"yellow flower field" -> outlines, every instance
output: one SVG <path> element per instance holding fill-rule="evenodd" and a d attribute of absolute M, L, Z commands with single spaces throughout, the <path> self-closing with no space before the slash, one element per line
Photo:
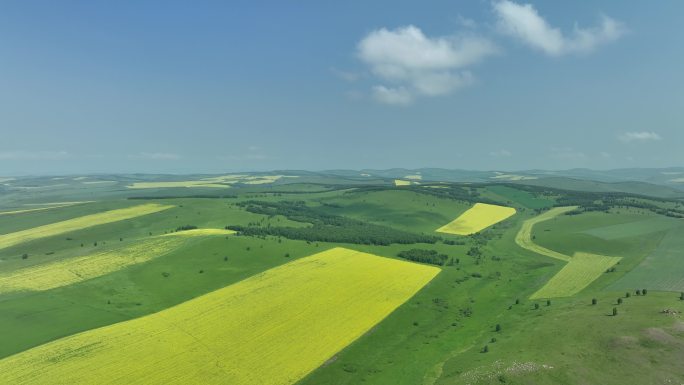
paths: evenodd
<path fill-rule="evenodd" d="M 135 264 L 142 263 L 165 254 L 180 246 L 184 242 L 180 239 L 156 237 L 124 248 L 99 252 L 94 254 L 66 259 L 21 269 L 6 273 L 0 273 L 0 294 L 16 291 L 42 291 L 64 286 L 94 278 L 116 271 Z"/>
<path fill-rule="evenodd" d="M 569 261 L 570 257 L 561 253 L 545 248 L 533 242 L 532 237 L 532 229 L 535 224 L 555 218 L 557 216 L 573 210 L 577 208 L 577 206 L 566 206 L 564 207 L 555 207 L 537 216 L 523 222 L 522 226 L 516 236 L 515 241 L 519 246 L 533 252 L 564 261 Z"/>
<path fill-rule="evenodd" d="M 453 221 L 435 231 L 439 232 L 460 235 L 468 235 L 476 233 L 486 228 L 504 220 L 516 213 L 516 209 L 514 208 L 482 203 L 477 203 Z"/>
<path fill-rule="evenodd" d="M 136 182 L 126 187 L 132 189 L 140 189 L 163 188 L 187 188 L 196 187 L 219 188 L 230 188 L 230 186 L 225 184 L 213 183 L 208 182 L 199 180 L 200 181 L 177 181 L 155 182 Z"/>
<path fill-rule="evenodd" d="M 265 384 L 274 385 L 295 383 L 366 332 L 412 296 L 439 272 L 438 268 L 385 258 L 342 248 L 334 248 L 269 270 L 232 285 L 151 315 L 66 337 L 0 360 L 0 371 L 4 382 L 18 385 L 25 384 Z"/>
<path fill-rule="evenodd" d="M 0 235 L 0 249 L 10 247 L 25 242 L 41 238 L 62 234 L 73 231 L 100 225 L 133 218 L 158 212 L 174 207 L 173 205 L 145 204 L 126 208 L 111 210 L 100 213 L 88 215 L 24 230 L 7 234 Z"/>
<path fill-rule="evenodd" d="M 411 181 L 396 179 L 395 181 L 394 179 L 395 186 L 408 186 L 412 184 L 412 182 Z"/>
<path fill-rule="evenodd" d="M 599 277 L 608 269 L 617 263 L 622 258 L 585 253 L 575 253 L 568 263 L 540 289 L 531 296 L 530 299 L 565 297 L 571 296 L 578 293 L 587 286 Z"/>
<path fill-rule="evenodd" d="M 58 208 L 71 206 L 84 203 L 89 203 L 93 201 L 84 201 L 82 202 L 72 202 L 56 203 L 53 205 L 45 207 L 40 207 L 27 209 L 23 209 L 8 211 L 4 211 L 0 212 L 0 216 L 5 215 L 10 215 L 31 212 L 48 210 Z"/>

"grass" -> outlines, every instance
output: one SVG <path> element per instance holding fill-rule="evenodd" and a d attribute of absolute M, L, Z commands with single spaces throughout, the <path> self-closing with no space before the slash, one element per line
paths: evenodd
<path fill-rule="evenodd" d="M 190 237 L 199 236 L 232 235 L 236 233 L 236 232 L 232 230 L 223 229 L 201 228 L 203 229 L 195 229 L 179 231 L 163 235 L 166 237 L 173 236 L 188 236 Z"/>
<path fill-rule="evenodd" d="M 682 315 L 684 303 L 670 293 L 651 292 L 646 296 L 626 298 L 620 306 L 616 304 L 616 297 L 625 293 L 603 292 L 553 300 L 551 306 L 542 303 L 538 310 L 533 306 L 535 302 L 522 302 L 505 311 L 495 322 L 502 326 L 501 332 L 496 332 L 492 325 L 486 325 L 478 343 L 447 362 L 443 375 L 434 385 L 469 384 L 475 385 L 494 384 L 529 385 L 582 384 L 656 384 L 683 383 L 684 377 L 680 364 L 684 357 L 684 322 L 680 316 L 660 313 L 664 309 L 671 309 Z M 490 352 L 484 354 L 479 352 L 487 344 Z M 618 316 L 611 316 L 613 307 L 618 307 Z M 591 298 L 597 298 L 597 305 L 591 306 Z M 497 338 L 493 344 L 490 338 Z"/>
<path fill-rule="evenodd" d="M 666 217 L 659 216 L 637 221 L 604 226 L 594 228 L 584 231 L 585 234 L 591 235 L 606 240 L 612 240 L 637 236 L 646 235 L 668 230 L 677 227 L 682 226 L 682 221 L 677 219 Z"/>
<path fill-rule="evenodd" d="M 583 253 L 576 253 L 564 267 L 555 275 L 540 289 L 531 296 L 530 299 L 567 297 L 577 294 L 603 274 L 610 268 L 616 264 L 622 258 Z"/>
<path fill-rule="evenodd" d="M 437 232 L 459 235 L 468 235 L 476 233 L 508 218 L 517 212 L 514 208 L 482 203 L 477 203 L 453 221 L 437 229 Z"/>
<path fill-rule="evenodd" d="M 499 204 L 518 208 L 521 213 L 479 234 L 467 237 L 441 235 L 457 242 L 382 246 L 323 243 L 218 234 L 211 236 L 194 236 L 173 230 L 188 224 L 213 233 L 227 225 L 308 226 L 279 216 L 270 217 L 245 211 L 234 204 L 245 200 L 301 200 L 318 210 L 425 235 L 470 208 L 468 203 L 403 189 L 348 189 L 351 179 L 326 178 L 325 182 L 306 176 L 300 184 L 252 185 L 236 181 L 230 197 L 213 199 L 183 198 L 146 200 L 176 207 L 154 214 L 82 229 L 64 235 L 41 238 L 0 250 L 0 268 L 4 274 L 129 247 L 156 239 L 181 242 L 164 254 L 92 278 L 40 291 L 16 291 L 0 293 L 0 360 L 118 324 L 129 325 L 235 285 L 324 250 L 339 246 L 389 258 L 414 247 L 448 255 L 456 263 L 442 267 L 440 273 L 408 300 L 300 380 L 299 385 L 354 385 L 358 384 L 399 385 L 485 384 L 632 383 L 683 383 L 684 331 L 680 314 L 660 314 L 663 309 L 684 312 L 678 293 L 656 292 L 655 285 L 682 276 L 676 254 L 684 246 L 677 243 L 677 227 L 645 231 L 667 219 L 639 209 L 616 208 L 606 212 L 560 215 L 529 228 L 535 244 L 566 256 L 583 253 L 622 257 L 614 272 L 601 275 L 577 294 L 553 299 L 549 307 L 544 299 L 528 300 L 567 264 L 517 246 L 515 238 L 539 196 L 506 185 L 506 189 L 490 191 L 493 185 L 467 189 Z M 131 181 L 126 179 L 115 187 L 80 187 L 70 190 L 48 189 L 0 196 L 5 211 L 22 208 L 24 204 L 92 200 L 98 202 L 0 217 L 0 226 L 7 234 L 132 205 L 125 197 L 144 193 L 122 188 Z M 644 267 L 660 266 L 625 286 L 613 287 Z M 216 358 L 206 356 L 207 373 L 215 369 Z M 646 203 L 671 206 L 677 203 L 638 198 Z M 262 302 L 268 303 L 288 294 L 282 290 Z M 162 360 L 158 366 L 170 372 L 178 369 Z M 363 272 L 387 279 L 380 268 Z M 634 289 L 649 289 L 647 296 L 635 296 Z M 367 183 L 382 184 L 387 182 L 377 178 Z M 154 375 L 145 378 L 147 383 L 156 381 Z M 654 253 L 661 246 L 668 254 Z M 113 368 L 109 373 L 129 374 Z M 279 313 L 271 308 L 267 318 Z M 140 337 L 140 344 L 154 344 Z M 154 358 L 152 352 L 139 362 Z M 482 255 L 468 252 L 477 247 Z M 262 306 L 252 306 L 249 311 L 258 311 Z M 613 306 L 620 314 L 611 317 Z M 480 353 L 486 344 L 490 352 Z"/>
<path fill-rule="evenodd" d="M 684 258 L 682 258 L 682 250 L 684 250 L 684 224 L 680 224 L 679 227 L 670 230 L 664 237 L 653 251 L 637 266 L 611 285 L 608 289 L 615 290 L 633 290 L 637 288 L 646 288 L 654 290 L 684 291 Z"/>
<path fill-rule="evenodd" d="M 569 256 L 539 245 L 534 241 L 532 233 L 533 228 L 536 224 L 553 219 L 558 216 L 570 211 L 576 209 L 576 206 L 569 206 L 567 207 L 555 207 L 537 216 L 524 221 L 515 239 L 516 244 L 523 248 L 542 255 L 568 262 L 571 258 Z"/>
<path fill-rule="evenodd" d="M 151 379 L 158 383 L 188 383 L 192 382 L 244 384 L 262 383 L 277 384 L 291 384 L 322 364 L 336 352 L 360 336 L 409 298 L 440 271 L 436 268 L 393 260 L 345 249 L 337 248 L 297 260 L 222 289 L 153 315 L 71 336 L 1 360 L 0 369 L 5 379 L 14 384 L 41 382 L 46 383 L 149 383 Z"/>
<path fill-rule="evenodd" d="M 149 204 L 145 204 L 126 208 L 108 211 L 76 218 L 33 228 L 12 233 L 0 235 L 0 248 L 7 248 L 22 243 L 38 239 L 67 233 L 89 227 L 120 221 L 154 213 L 169 209 L 175 206 L 168 205 Z"/>

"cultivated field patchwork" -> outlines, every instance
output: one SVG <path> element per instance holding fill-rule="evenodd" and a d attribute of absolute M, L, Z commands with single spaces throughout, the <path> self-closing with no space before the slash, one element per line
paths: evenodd
<path fill-rule="evenodd" d="M 571 296 L 578 293 L 587 286 L 603 274 L 620 260 L 620 257 L 614 257 L 585 253 L 575 253 L 568 263 L 541 288 L 530 297 L 532 299 L 566 297 Z"/>
<path fill-rule="evenodd" d="M 204 178 L 197 180 L 175 181 L 136 182 L 126 187 L 134 189 L 169 188 L 199 187 L 214 188 L 230 188 L 232 184 L 240 183 L 250 185 L 254 185 L 271 184 L 283 178 L 296 178 L 299 176 L 275 175 L 258 175 L 235 174 L 231 175 L 226 175 Z"/>
<path fill-rule="evenodd" d="M 468 235 L 476 233 L 508 218 L 516 213 L 516 209 L 514 208 L 482 203 L 477 203 L 453 221 L 435 231 L 439 232 L 460 235 Z"/>
<path fill-rule="evenodd" d="M 293 384 L 328 360 L 336 353 L 365 333 L 413 295 L 440 272 L 438 268 L 385 258 L 342 248 L 334 248 L 269 270 L 232 285 L 151 315 L 66 337 L 0 360 L 0 371 L 4 382 L 14 384 L 72 384 L 79 383 L 118 384 Z"/>
<path fill-rule="evenodd" d="M 172 238 L 162 236 L 142 241 L 131 246 L 113 250 L 104 251 L 84 256 L 70 258 L 20 269 L 6 273 L 0 273 L 0 294 L 17 291 L 42 291 L 64 286 L 99 277 L 139 263 L 142 263 L 165 254 L 181 246 L 183 242 L 181 238 Z"/>
<path fill-rule="evenodd" d="M 0 249 L 41 238 L 53 236 L 99 225 L 120 221 L 154 213 L 169 209 L 176 206 L 169 205 L 151 204 L 146 204 L 126 208 L 107 211 L 100 213 L 83 216 L 63 221 L 32 228 L 7 234 L 0 235 Z"/>
<path fill-rule="evenodd" d="M 577 208 L 577 206 L 567 206 L 565 207 L 555 207 L 537 216 L 523 222 L 521 228 L 516 236 L 515 241 L 519 246 L 533 252 L 553 258 L 565 261 L 569 261 L 570 257 L 566 255 L 543 247 L 533 242 L 532 229 L 535 224 L 555 218 L 556 216 L 564 214 Z"/>

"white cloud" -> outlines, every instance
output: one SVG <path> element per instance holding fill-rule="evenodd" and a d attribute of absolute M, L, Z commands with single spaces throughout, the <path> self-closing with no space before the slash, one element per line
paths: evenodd
<path fill-rule="evenodd" d="M 404 87 L 393 88 L 389 88 L 384 86 L 373 86 L 373 96 L 375 100 L 382 103 L 394 105 L 406 105 L 410 104 L 413 100 L 411 93 Z"/>
<path fill-rule="evenodd" d="M 618 139 L 624 142 L 630 142 L 637 141 L 641 142 L 648 141 L 657 141 L 662 139 L 658 133 L 654 132 L 643 131 L 641 132 L 627 132 L 622 134 L 618 136 Z"/>
<path fill-rule="evenodd" d="M 71 155 L 65 151 L 25 151 L 19 150 L 17 151 L 0 151 L 0 160 L 58 160 L 67 158 Z"/>
<path fill-rule="evenodd" d="M 357 48 L 359 58 L 368 65 L 373 74 L 391 86 L 378 85 L 373 88 L 375 100 L 392 104 L 409 104 L 416 95 L 433 96 L 444 95 L 473 82 L 473 75 L 464 69 L 479 62 L 497 51 L 496 47 L 489 40 L 476 36 L 428 37 L 417 27 L 410 25 L 393 30 L 383 28 L 370 33 L 360 41 Z"/>
<path fill-rule="evenodd" d="M 158 160 L 177 160 L 181 158 L 178 154 L 170 153 L 161 153 L 157 152 L 157 153 L 142 152 L 136 155 L 130 155 L 129 158 L 135 159 Z"/>
<path fill-rule="evenodd" d="M 618 40 L 626 31 L 621 23 L 604 15 L 599 26 L 588 28 L 580 28 L 577 24 L 569 35 L 564 35 L 560 29 L 552 27 L 538 12 L 532 4 L 520 4 L 507 0 L 493 2 L 494 11 L 498 19 L 497 26 L 500 32 L 516 38 L 530 46 L 552 56 L 557 56 L 574 53 L 588 53 L 594 51 L 598 46 Z"/>

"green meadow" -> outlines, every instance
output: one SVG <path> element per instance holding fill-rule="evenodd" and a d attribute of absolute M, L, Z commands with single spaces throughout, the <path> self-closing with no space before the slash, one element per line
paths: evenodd
<path fill-rule="evenodd" d="M 93 261 L 95 255 L 120 256 L 141 245 L 153 245 L 161 236 L 191 229 L 237 229 L 234 235 L 209 235 L 200 231 L 177 239 L 152 256 L 63 283 L 19 290 L 0 290 L 0 330 L 5 331 L 0 348 L 0 360 L 60 338 L 156 313 L 306 256 L 335 247 L 440 267 L 440 273 L 395 311 L 296 383 L 303 384 L 454 384 L 661 383 L 684 380 L 680 363 L 684 355 L 684 324 L 680 318 L 684 271 L 684 226 L 675 202 L 640 197 L 638 206 L 626 195 L 609 204 L 588 200 L 584 195 L 532 186 L 445 183 L 442 188 L 426 188 L 420 185 L 396 187 L 391 183 L 356 185 L 328 183 L 333 177 L 328 176 L 319 184 L 288 183 L 276 185 L 233 187 L 229 193 L 196 187 L 189 192 L 162 188 L 120 196 L 120 190 L 98 187 L 87 203 L 0 216 L 0 237 L 109 211 L 151 204 L 173 206 L 161 211 L 30 239 L 0 249 L 0 284 L 19 278 L 33 284 L 40 278 L 24 272 L 74 273 L 73 261 Z M 477 234 L 461 236 L 434 232 L 479 202 L 515 207 L 519 213 Z M 47 192 L 30 203 L 58 202 Z M 29 202 L 15 201 L 3 211 L 20 210 Z M 523 248 L 517 240 L 524 228 L 529 239 Z M 553 258 L 538 251 L 547 249 L 565 258 Z M 552 207 L 578 207 L 548 212 Z"/>

